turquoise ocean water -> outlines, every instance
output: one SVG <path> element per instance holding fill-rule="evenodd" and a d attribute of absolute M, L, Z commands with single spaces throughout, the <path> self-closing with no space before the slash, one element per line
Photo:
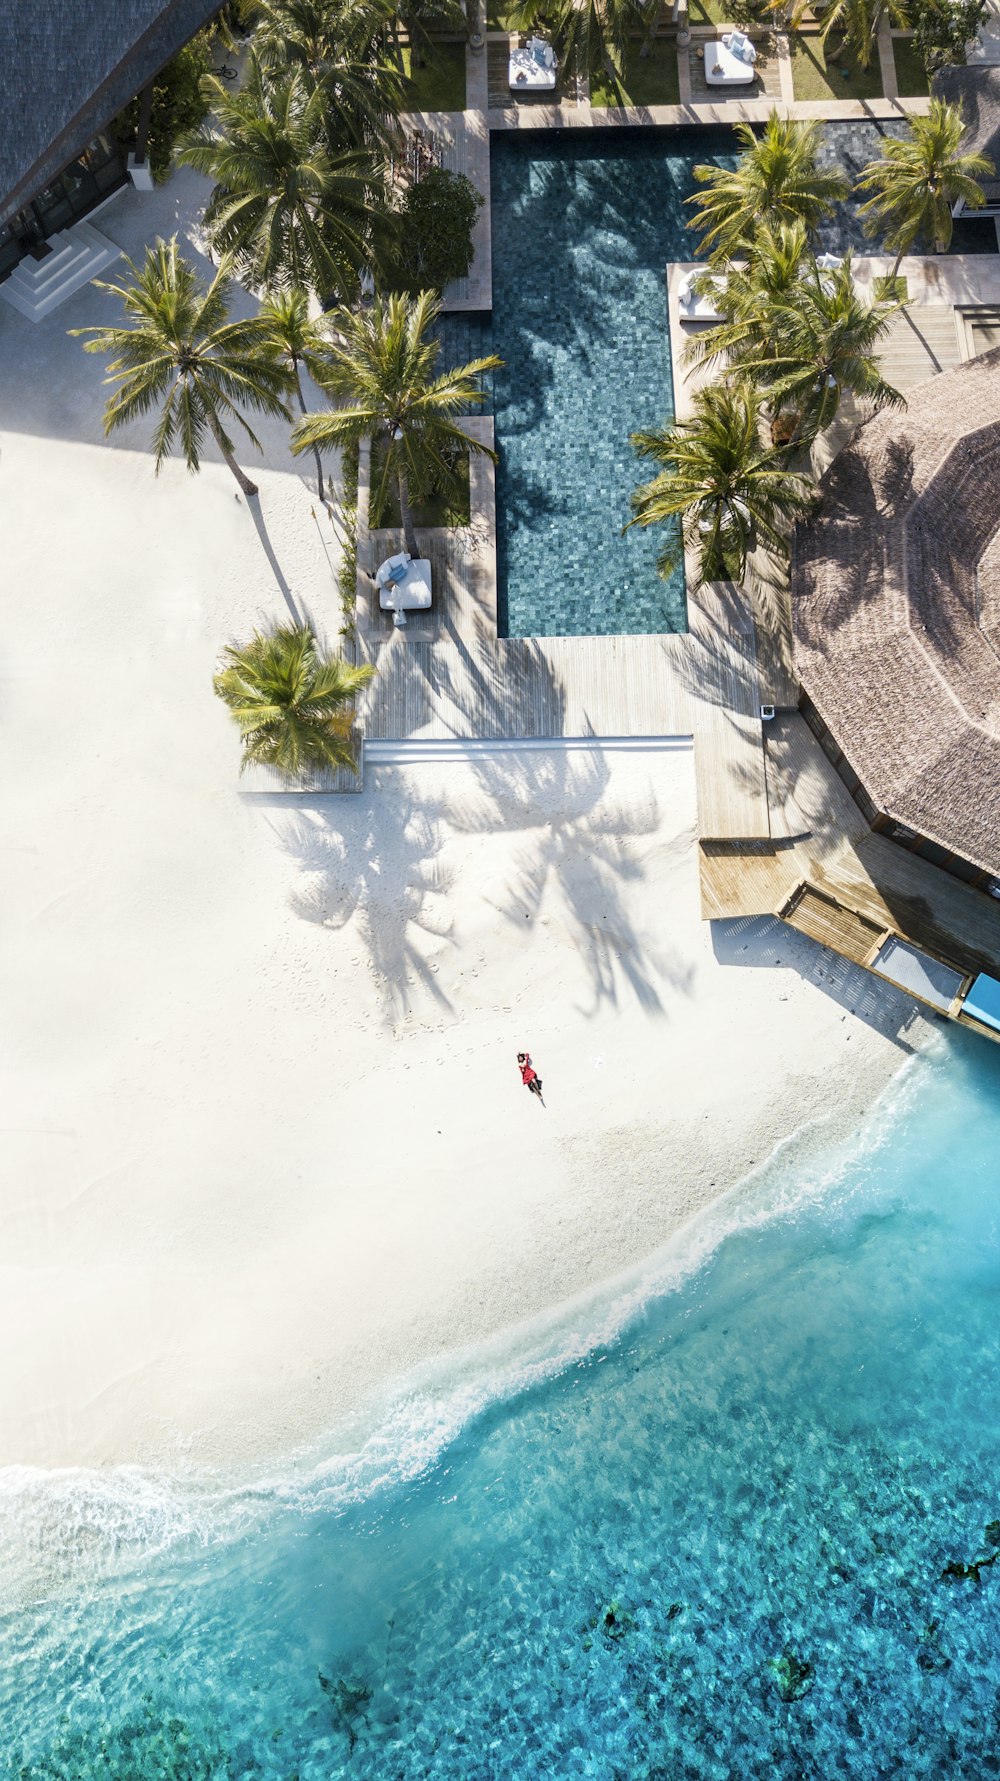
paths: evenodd
<path fill-rule="evenodd" d="M 467 1360 L 451 1384 L 407 1401 L 358 1463 L 329 1465 L 231 1495 L 131 1476 L 115 1479 L 7 1477 L 4 1497 L 0 1776 L 403 1780 L 598 1777 L 603 1781 L 995 1776 L 1000 1773 L 1000 1563 L 958 1580 L 942 1574 L 995 1552 L 1000 1520 L 1000 1425 L 996 1405 L 1000 1328 L 1000 1053 L 960 1037 L 903 1072 L 856 1151 L 807 1165 L 779 1157 L 689 1244 L 689 1271 L 670 1285 L 672 1263 L 581 1309 L 557 1331 L 527 1335 L 505 1363 Z M 559 1343 L 576 1358 L 544 1377 Z"/>

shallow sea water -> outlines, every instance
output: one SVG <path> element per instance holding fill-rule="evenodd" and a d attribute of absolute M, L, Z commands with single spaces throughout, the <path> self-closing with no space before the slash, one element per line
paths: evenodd
<path fill-rule="evenodd" d="M 777 1164 L 728 1208 L 736 1227 L 693 1273 L 566 1372 L 480 1412 L 420 1477 L 355 1500 L 308 1480 L 258 1493 L 238 1535 L 222 1538 L 207 1509 L 200 1530 L 149 1561 L 135 1544 L 83 1554 L 76 1579 L 3 1618 L 0 1774 L 23 1777 L 230 1777 L 435 1781 L 589 1777 L 623 1781 L 986 1776 L 1000 1775 L 1000 1562 L 969 1581 L 946 1580 L 945 1566 L 990 1556 L 1000 1509 L 1000 1427 L 995 1404 L 1000 1325 L 1000 1053 L 960 1038 L 908 1071 L 875 1123 L 882 1139 L 823 1171 Z M 781 1698 L 781 1659 L 801 1666 L 798 1699 Z M 78 1515 L 77 1540 L 101 1545 L 100 1515 Z"/>

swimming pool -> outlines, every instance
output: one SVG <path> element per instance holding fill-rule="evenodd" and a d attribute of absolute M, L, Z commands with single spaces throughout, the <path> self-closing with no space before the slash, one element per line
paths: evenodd
<path fill-rule="evenodd" d="M 732 156 L 731 132 L 615 132 L 566 137 L 552 132 L 494 136 L 492 156 L 493 342 L 505 365 L 495 378 L 496 426 L 501 452 L 497 489 L 501 627 L 508 635 L 652 633 L 684 629 L 686 620 L 683 572 L 661 581 L 655 565 L 664 538 L 651 532 L 620 533 L 629 516 L 629 496 L 640 476 L 628 439 L 631 431 L 658 426 L 673 413 L 664 266 L 692 252 L 684 199 L 694 188 L 693 165 Z"/>

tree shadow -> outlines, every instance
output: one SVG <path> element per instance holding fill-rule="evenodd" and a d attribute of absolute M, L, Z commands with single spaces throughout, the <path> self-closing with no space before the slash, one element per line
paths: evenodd
<path fill-rule="evenodd" d="M 593 1015 L 603 1003 L 618 1006 L 625 988 L 647 1012 L 663 1013 L 662 984 L 690 995 L 694 977 L 694 967 L 669 945 L 642 940 L 627 910 L 625 891 L 641 879 L 646 865 L 636 843 L 656 835 L 661 825 L 659 806 L 652 790 L 628 805 L 609 799 L 610 767 L 600 749 L 572 751 L 555 747 L 477 756 L 472 762 L 481 801 L 456 813 L 455 821 L 467 832 L 520 834 L 524 839 L 514 855 L 509 880 L 495 907 L 504 920 L 523 932 L 540 917 L 546 899 L 557 892 L 574 947 L 589 972 L 592 1005 L 579 1011 Z"/>
<path fill-rule="evenodd" d="M 887 1038 L 908 1056 L 918 1049 L 914 1038 L 909 1036 L 922 1018 L 910 997 L 890 984 L 796 931 L 774 916 L 754 916 L 711 921 L 713 954 L 724 967 L 791 971 L 813 984 L 846 1012 Z"/>
<path fill-rule="evenodd" d="M 270 540 L 265 519 L 261 507 L 260 496 L 246 503 L 275 581 L 288 609 L 294 624 L 299 625 L 305 622 L 303 613 L 299 610 Z"/>
<path fill-rule="evenodd" d="M 434 800 L 424 800 L 418 805 L 391 796 L 379 797 L 358 828 L 352 824 L 353 809 L 342 824 L 336 820 L 342 806 L 324 798 L 298 804 L 294 818 L 276 830 L 282 846 L 301 868 L 302 877 L 289 896 L 290 907 L 302 919 L 337 932 L 357 918 L 359 929 L 359 954 L 351 962 L 361 969 L 361 948 L 367 951 L 367 965 L 387 1026 L 413 1015 L 420 999 L 410 993 L 417 985 L 446 1013 L 453 1007 L 437 977 L 438 966 L 416 945 L 416 935 L 453 945 L 453 917 L 446 901 L 452 880 L 437 858 L 443 841 L 442 820 L 447 812 Z"/>

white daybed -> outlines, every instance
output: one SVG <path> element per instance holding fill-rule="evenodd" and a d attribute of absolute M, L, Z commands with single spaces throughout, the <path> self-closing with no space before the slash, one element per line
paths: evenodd
<path fill-rule="evenodd" d="M 756 60 L 756 50 L 744 33 L 735 30 L 724 35 L 721 40 L 710 42 L 705 45 L 704 60 L 705 78 L 708 85 L 733 86 L 751 84 L 755 77 L 754 64 Z"/>
<path fill-rule="evenodd" d="M 512 50 L 509 57 L 508 82 L 511 91 L 550 91 L 555 88 L 557 79 L 557 58 L 552 45 L 539 37 L 531 37 L 523 44 Z"/>
<path fill-rule="evenodd" d="M 385 560 L 376 571 L 374 579 L 379 589 L 379 604 L 381 610 L 393 612 L 395 626 L 406 627 L 406 611 L 429 611 L 432 601 L 431 565 L 429 559 L 413 559 L 404 551 Z"/>

